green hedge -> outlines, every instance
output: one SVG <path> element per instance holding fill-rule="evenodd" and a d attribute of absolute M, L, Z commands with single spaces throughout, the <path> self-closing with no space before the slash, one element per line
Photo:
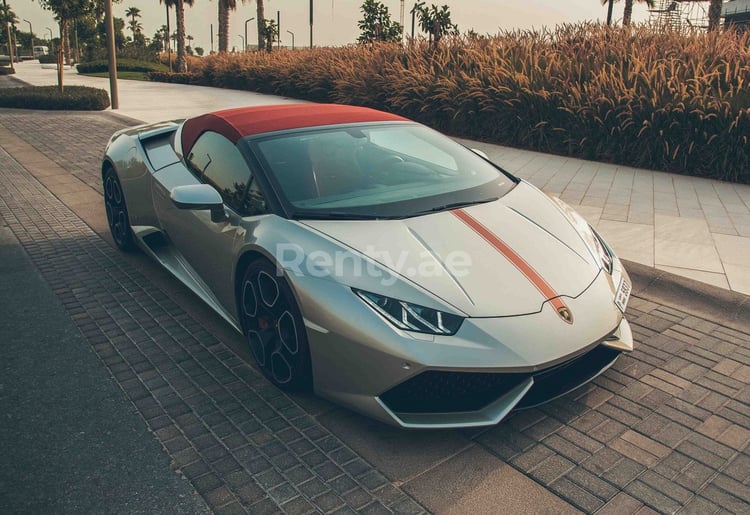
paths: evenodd
<path fill-rule="evenodd" d="M 398 113 L 454 135 L 535 150 L 652 169 L 750 183 L 750 32 L 679 33 L 644 27 L 616 29 L 593 24 L 563 25 L 552 31 L 518 31 L 490 37 L 445 38 L 437 49 L 422 41 L 407 45 L 382 45 L 214 55 L 200 60 L 191 69 L 191 75 L 169 76 L 153 74 L 151 78 L 270 93 L 315 101 L 362 105 Z"/>
<path fill-rule="evenodd" d="M 0 89 L 0 107 L 51 110 L 103 110 L 110 106 L 109 97 L 106 91 L 102 89 L 79 86 L 69 86 L 64 88 L 64 92 L 60 93 L 56 86 L 30 86 L 26 87 Z"/>
<path fill-rule="evenodd" d="M 194 75 L 189 73 L 171 73 L 167 72 L 149 72 L 148 75 L 149 80 L 159 82 L 163 82 L 185 84 L 196 84 L 196 79 Z"/>
<path fill-rule="evenodd" d="M 0 76 L 5 75 L 10 75 L 15 73 L 15 70 L 13 69 L 9 66 L 0 66 Z"/>
<path fill-rule="evenodd" d="M 44 64 L 54 64 L 58 61 L 56 55 L 52 54 L 46 54 L 44 55 L 40 55 L 38 58 L 39 63 Z"/>
<path fill-rule="evenodd" d="M 149 72 L 169 72 L 168 67 L 158 63 L 128 59 L 117 59 L 117 71 L 127 71 L 148 73 Z M 90 73 L 100 73 L 109 71 L 108 60 L 98 60 L 77 64 L 78 72 L 83 74 Z"/>

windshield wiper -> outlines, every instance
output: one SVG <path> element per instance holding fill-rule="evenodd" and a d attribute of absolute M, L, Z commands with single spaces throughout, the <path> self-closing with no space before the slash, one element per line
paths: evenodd
<path fill-rule="evenodd" d="M 389 218 L 390 217 L 370 214 L 331 211 L 311 212 L 298 211 L 294 213 L 294 218 L 298 218 L 314 220 L 372 220 Z"/>
<path fill-rule="evenodd" d="M 497 201 L 499 197 L 492 197 L 486 199 L 467 201 L 451 203 L 439 206 L 434 207 L 426 210 L 415 213 L 415 216 L 428 213 L 456 209 L 469 206 L 486 203 Z"/>

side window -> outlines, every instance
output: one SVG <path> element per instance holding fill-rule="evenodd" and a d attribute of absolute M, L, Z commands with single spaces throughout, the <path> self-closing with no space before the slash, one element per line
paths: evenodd
<path fill-rule="evenodd" d="M 190 169 L 201 181 L 211 185 L 219 191 L 225 203 L 240 214 L 255 213 L 265 211 L 265 204 L 259 191 L 253 189 L 252 199 L 246 193 L 248 183 L 252 181 L 252 174 L 240 152 L 234 144 L 223 136 L 214 132 L 205 132 L 196 141 L 186 160 Z"/>

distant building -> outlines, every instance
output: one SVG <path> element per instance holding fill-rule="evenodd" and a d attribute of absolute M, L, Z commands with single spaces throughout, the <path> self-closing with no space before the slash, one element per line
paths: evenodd
<path fill-rule="evenodd" d="M 733 27 L 739 30 L 750 30 L 750 0 L 731 0 L 723 4 L 722 13 L 725 28 Z"/>

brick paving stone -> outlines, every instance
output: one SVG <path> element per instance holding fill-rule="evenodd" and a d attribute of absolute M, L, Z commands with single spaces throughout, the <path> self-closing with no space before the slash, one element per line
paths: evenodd
<path fill-rule="evenodd" d="M 681 507 L 680 503 L 661 493 L 640 480 L 636 480 L 626 486 L 625 491 L 632 496 L 640 500 L 653 509 L 660 513 L 674 513 Z"/>
<path fill-rule="evenodd" d="M 673 478 L 674 482 L 692 491 L 698 491 L 709 481 L 716 475 L 715 470 L 696 461 L 692 461 L 682 471 Z"/>
<path fill-rule="evenodd" d="M 717 513 L 721 511 L 720 507 L 704 498 L 700 497 L 694 497 L 690 502 L 681 509 L 680 513 L 687 515 L 707 515 Z"/>
<path fill-rule="evenodd" d="M 633 514 L 637 513 L 644 507 L 643 503 L 623 492 L 620 492 L 596 513 L 599 515 L 616 515 Z"/>
<path fill-rule="evenodd" d="M 298 428 L 298 446 L 308 459 L 296 462 L 322 483 L 345 477 L 376 501 L 378 487 L 366 473 L 375 471 L 365 460 L 351 460 L 352 451 L 309 416 L 304 416 L 291 399 L 268 384 L 256 371 L 244 363 L 228 348 L 205 331 L 171 299 L 139 273 L 2 149 L 0 149 L 0 220 L 12 230 L 101 359 L 110 369 L 115 379 L 163 445 L 178 470 L 191 481 L 213 509 L 234 512 L 241 508 L 251 512 L 278 511 L 279 505 L 304 496 L 295 480 L 283 478 L 286 467 L 276 467 L 273 456 L 296 453 L 290 443 L 275 440 L 257 444 L 254 439 L 262 430 L 271 435 L 282 427 Z M 101 147 L 96 138 L 123 126 L 103 116 L 91 125 L 96 131 L 77 131 L 76 124 L 89 123 L 89 116 L 44 113 L 44 132 L 50 134 L 50 125 L 72 123 L 66 130 L 52 131 L 87 138 L 90 132 L 98 135 L 89 139 L 90 148 L 97 148 L 96 156 L 84 152 L 78 160 L 58 152 L 66 141 L 48 141 L 49 148 L 39 150 L 53 155 L 95 186 L 97 182 Z M 14 115 L 0 118 L 0 126 L 37 124 L 40 113 Z M 327 496 L 315 498 L 318 504 L 334 510 L 346 503 L 326 486 Z M 243 471 L 250 477 L 250 482 L 231 483 L 228 479 Z M 257 404 L 250 412 L 242 394 L 251 391 Z M 249 447 L 252 461 L 231 453 Z M 297 415 L 287 419 L 281 410 Z M 241 426 L 254 428 L 252 433 L 244 432 Z M 270 482 L 273 473 L 283 480 Z M 322 449 L 339 451 L 329 455 Z"/>
<path fill-rule="evenodd" d="M 747 513 L 748 509 L 748 503 L 711 484 L 709 484 L 706 488 L 702 489 L 700 495 L 715 504 L 719 506 L 724 510 L 735 513 Z"/>
<path fill-rule="evenodd" d="M 599 498 L 574 483 L 565 477 L 562 477 L 548 486 L 551 490 L 575 506 L 588 513 L 593 513 L 603 506 L 604 502 Z"/>

